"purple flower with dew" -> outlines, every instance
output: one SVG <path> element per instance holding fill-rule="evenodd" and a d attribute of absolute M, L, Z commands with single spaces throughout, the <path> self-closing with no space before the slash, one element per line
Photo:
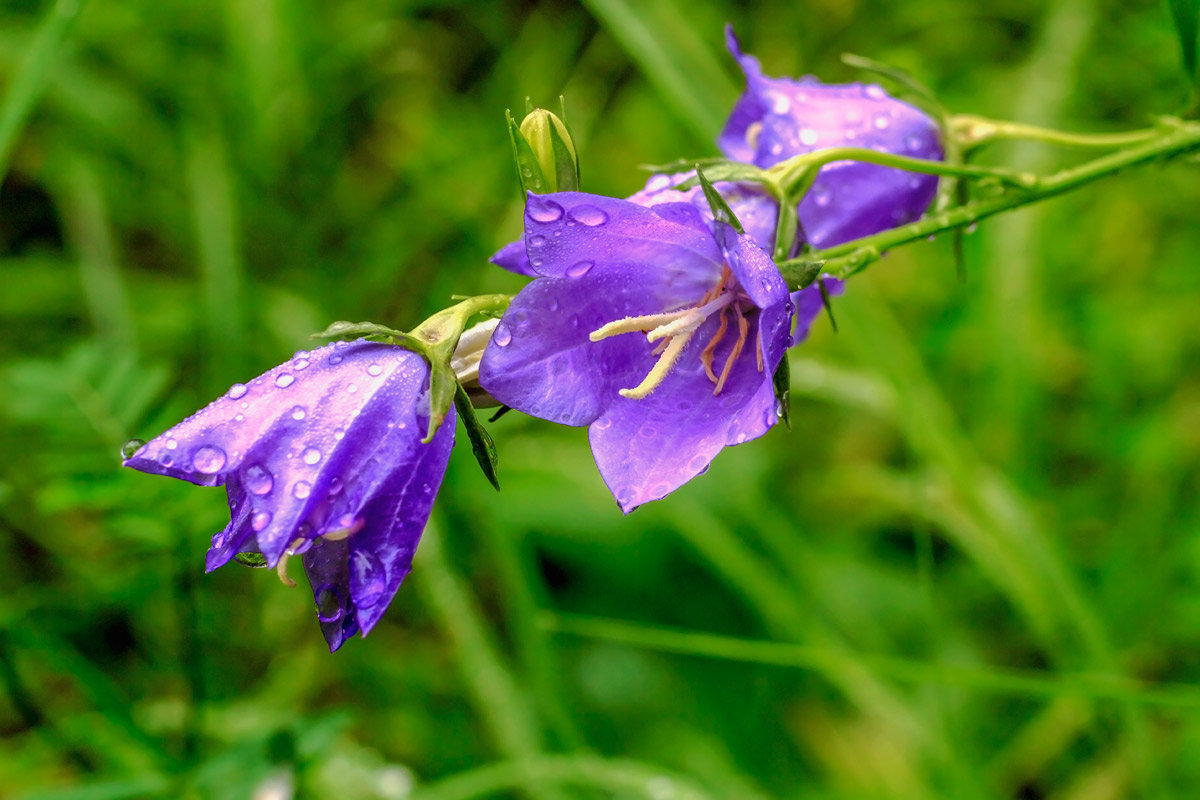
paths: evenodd
<path fill-rule="evenodd" d="M 590 445 L 602 476 L 624 511 L 663 497 L 703 471 L 722 448 L 762 436 L 778 420 L 772 377 L 789 343 L 793 306 L 787 287 L 768 254 L 724 223 L 712 223 L 691 203 L 664 203 L 647 207 L 632 202 L 581 193 L 528 195 L 525 218 L 529 263 L 538 276 L 515 297 L 493 335 L 480 366 L 480 385 L 499 401 L 532 416 L 589 429 Z"/>
<path fill-rule="evenodd" d="M 886 94 L 879 86 L 858 83 L 830 86 L 810 77 L 798 80 L 764 77 L 758 59 L 743 53 L 730 26 L 726 29 L 728 48 L 743 70 L 747 85 L 717 141 L 726 157 L 766 168 L 797 155 L 833 147 L 859 147 L 926 160 L 940 160 L 943 155 L 937 123 L 919 110 Z M 797 209 L 806 242 L 816 248 L 830 247 L 913 221 L 924 212 L 936 193 L 937 177 L 864 162 L 842 161 L 825 165 Z"/>
<path fill-rule="evenodd" d="M 421 356 L 398 347 L 361 340 L 335 343 L 304 353 L 245 384 L 235 384 L 226 394 L 192 416 L 139 448 L 124 464 L 140 471 L 171 476 L 202 485 L 225 485 L 232 521 L 212 538 L 205 571 L 217 569 L 238 553 L 260 553 L 288 585 L 288 559 L 299 555 L 313 590 L 321 628 L 332 651 L 360 630 L 364 636 L 377 624 L 411 567 L 412 557 L 442 480 L 454 440 L 455 418 L 453 407 L 429 444 L 421 444 L 428 420 L 429 367 Z"/>

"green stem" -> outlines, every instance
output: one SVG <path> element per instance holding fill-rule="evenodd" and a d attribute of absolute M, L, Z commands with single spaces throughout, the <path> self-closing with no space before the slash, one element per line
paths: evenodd
<path fill-rule="evenodd" d="M 565 784 L 598 789 L 612 795 L 643 797 L 652 800 L 668 797 L 674 800 L 707 800 L 711 796 L 698 787 L 691 779 L 648 764 L 627 759 L 607 759 L 589 756 L 560 756 L 496 763 L 445 779 L 416 792 L 412 800 L 468 800 L 472 798 L 492 796 L 502 791 L 526 788 L 531 777 L 540 783 Z"/>
<path fill-rule="evenodd" d="M 655 651 L 749 663 L 813 670 L 834 678 L 848 667 L 863 665 L 878 673 L 907 684 L 957 686 L 995 694 L 1028 697 L 1076 696 L 1182 709 L 1200 709 L 1200 692 L 1193 686 L 1181 684 L 1148 684 L 1127 677 L 1084 672 L 1062 672 L 1054 674 L 1032 670 L 970 666 L 862 653 L 844 649 L 767 641 L 696 632 L 583 616 L 546 614 L 541 624 L 556 633 L 612 642 Z"/>
<path fill-rule="evenodd" d="M 1038 126 L 1008 121 L 994 120 L 976 115 L 956 115 L 950 119 L 951 136 L 966 146 L 974 148 L 995 140 L 1009 139 L 1038 141 L 1070 147 L 1091 148 L 1103 148 L 1122 147 L 1144 143 L 1157 137 L 1162 132 L 1158 129 L 1147 129 L 1126 132 L 1090 134 L 1059 131 Z"/>
<path fill-rule="evenodd" d="M 781 272 L 791 287 L 800 288 L 812 284 L 821 273 L 843 278 L 860 271 L 879 258 L 888 249 L 954 229 L 966 227 L 996 214 L 1060 195 L 1132 167 L 1200 151 L 1200 123 L 1181 123 L 1177 127 L 1149 142 L 1111 153 L 1040 179 L 1027 189 L 1004 191 L 995 196 L 978 199 L 963 205 L 930 215 L 916 222 L 831 247 L 780 263 Z"/>
<path fill-rule="evenodd" d="M 820 167 L 830 163 L 847 160 L 877 164 L 919 173 L 972 179 L 976 180 L 991 179 L 1020 188 L 1027 188 L 1037 184 L 1037 177 L 1030 174 L 1018 173 L 1000 168 L 985 167 L 914 158 L 865 148 L 847 147 L 834 147 L 814 151 L 789 158 L 766 171 L 767 175 L 779 183 L 790 196 L 792 184 L 807 180 Z"/>

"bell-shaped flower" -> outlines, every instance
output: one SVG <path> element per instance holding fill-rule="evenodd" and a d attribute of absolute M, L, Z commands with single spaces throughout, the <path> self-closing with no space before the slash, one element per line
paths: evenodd
<path fill-rule="evenodd" d="M 727 28 L 727 46 L 745 73 L 747 88 L 736 104 L 717 142 L 726 157 L 766 169 L 795 156 L 832 147 L 859 147 L 926 160 L 940 160 L 943 156 L 938 124 L 919 109 L 889 96 L 880 86 L 858 83 L 840 85 L 824 84 L 810 76 L 799 80 L 765 77 L 757 58 L 743 53 L 731 28 Z M 849 159 L 824 165 L 797 210 L 805 242 L 817 249 L 832 246 L 917 220 L 936 194 L 937 177 Z"/>
<path fill-rule="evenodd" d="M 493 334 L 480 366 L 480 385 L 500 402 L 533 416 L 573 426 L 589 426 L 589 439 L 599 471 L 624 512 L 666 495 L 703 471 L 722 448 L 762 436 L 778 420 L 772 377 L 789 343 L 793 306 L 787 287 L 768 254 L 723 222 L 711 222 L 689 203 L 667 203 L 646 207 L 629 201 L 578 193 L 528 195 L 524 220 L 529 263 L 538 276 L 515 297 Z"/>
<path fill-rule="evenodd" d="M 379 621 L 411 567 L 412 557 L 442 480 L 454 440 L 455 420 L 453 408 L 428 445 L 422 443 L 429 415 L 429 367 L 421 356 L 398 347 L 361 340 L 331 344 L 297 356 L 245 384 L 237 384 L 207 407 L 139 448 L 124 464 L 140 471 L 171 476 L 202 485 L 225 485 L 231 516 L 230 525 L 214 536 L 206 559 L 207 572 L 220 567 L 237 554 L 259 554 L 288 584 L 287 559 L 300 555 L 312 589 L 322 630 L 332 651 L 360 630 L 365 636 Z"/>

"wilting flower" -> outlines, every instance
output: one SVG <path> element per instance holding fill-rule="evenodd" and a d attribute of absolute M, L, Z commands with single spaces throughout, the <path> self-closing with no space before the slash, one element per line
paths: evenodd
<path fill-rule="evenodd" d="M 240 553 L 260 553 L 287 583 L 286 560 L 300 554 L 313 592 L 322 629 L 332 651 L 359 630 L 365 636 L 378 622 L 411 567 L 412 557 L 443 477 L 454 440 L 455 419 L 453 408 L 429 444 L 421 444 L 428 420 L 429 367 L 421 356 L 398 347 L 360 340 L 352 343 L 338 342 L 297 356 L 245 384 L 237 384 L 207 407 L 139 448 L 124 464 L 144 472 L 168 475 L 202 485 L 226 485 L 231 521 L 213 540 L 205 564 L 210 572 Z"/>
<path fill-rule="evenodd" d="M 662 204 L 649 208 L 627 201 L 579 193 L 528 196 L 524 219 L 531 266 L 539 275 L 516 296 L 493 335 L 480 367 L 480 384 L 497 400 L 525 413 L 568 425 L 589 426 L 589 438 L 599 471 L 624 511 L 664 496 L 703 471 L 722 448 L 762 436 L 778 419 L 772 377 L 789 343 L 793 306 L 787 287 L 769 255 L 723 222 L 711 223 L 690 203 Z"/>
<path fill-rule="evenodd" d="M 943 155 L 937 123 L 921 111 L 886 94 L 879 86 L 862 84 L 828 85 L 809 77 L 798 80 L 765 77 L 757 59 L 742 52 L 731 27 L 726 29 L 728 48 L 743 70 L 747 84 L 717 141 L 727 158 L 767 168 L 794 156 L 830 147 L 859 147 L 926 160 L 940 160 Z M 833 246 L 915 220 L 925 211 L 936 192 L 937 177 L 864 162 L 840 161 L 825 165 L 797 210 L 806 242 L 816 248 Z"/>

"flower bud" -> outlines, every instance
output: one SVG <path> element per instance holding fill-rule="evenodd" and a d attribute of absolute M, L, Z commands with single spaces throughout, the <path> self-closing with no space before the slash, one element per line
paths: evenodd
<path fill-rule="evenodd" d="M 531 110 L 518 127 L 510 113 L 508 120 L 514 155 L 523 192 L 540 194 L 564 191 L 576 191 L 579 187 L 579 170 L 577 154 L 569 131 L 560 117 L 544 109 Z"/>

